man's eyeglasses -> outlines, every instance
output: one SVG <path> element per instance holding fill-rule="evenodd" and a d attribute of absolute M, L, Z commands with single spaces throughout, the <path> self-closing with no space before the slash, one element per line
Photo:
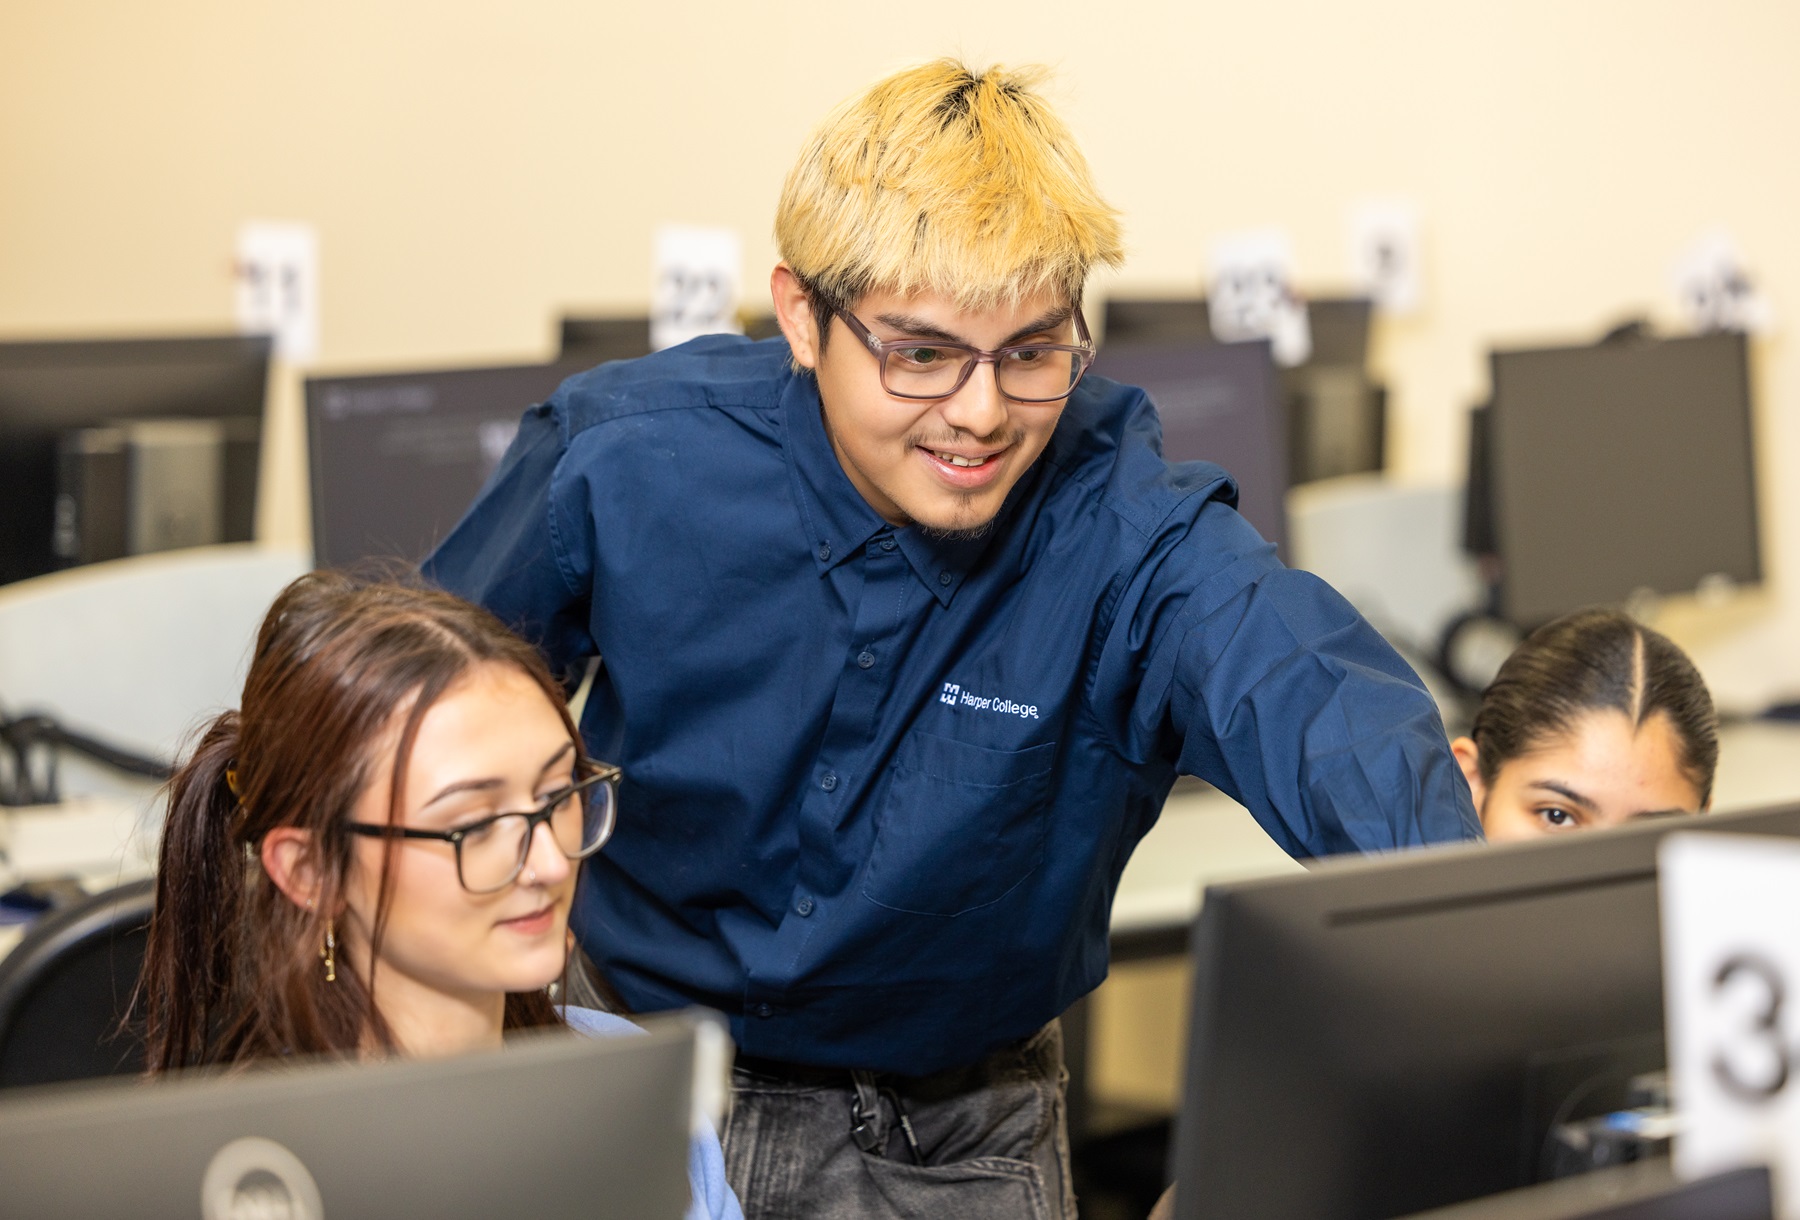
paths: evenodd
<path fill-rule="evenodd" d="M 570 860 L 581 860 L 598 852 L 610 837 L 615 824 L 618 782 L 623 772 L 617 766 L 599 765 L 594 773 L 548 796 L 535 811 L 498 813 L 450 831 L 434 831 L 384 824 L 349 822 L 346 827 L 351 833 L 371 837 L 450 842 L 455 848 L 459 881 L 466 890 L 478 894 L 496 892 L 511 884 L 524 868 L 537 826 L 546 825 L 557 848 Z"/>
<path fill-rule="evenodd" d="M 988 351 L 957 343 L 915 339 L 881 341 L 847 310 L 837 314 L 879 361 L 882 386 L 892 396 L 917 400 L 948 399 L 964 386 L 979 363 L 993 363 L 999 392 L 1008 399 L 1023 403 L 1044 403 L 1065 400 L 1095 359 L 1096 351 L 1079 309 L 1074 314 L 1078 344 L 1025 343 Z"/>

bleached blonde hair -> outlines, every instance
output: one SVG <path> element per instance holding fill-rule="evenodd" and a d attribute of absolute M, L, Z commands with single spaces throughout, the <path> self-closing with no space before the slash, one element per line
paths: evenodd
<path fill-rule="evenodd" d="M 783 186 L 774 229 L 781 255 L 826 315 L 853 306 L 870 290 L 942 294 L 964 309 L 982 310 L 1015 303 L 1046 291 L 1076 302 L 1094 264 L 1119 265 L 1123 255 L 1118 214 L 1099 195 L 1073 135 L 1034 89 L 1047 75 L 1043 69 L 973 71 L 948 57 L 899 72 L 837 107 L 812 134 Z"/>

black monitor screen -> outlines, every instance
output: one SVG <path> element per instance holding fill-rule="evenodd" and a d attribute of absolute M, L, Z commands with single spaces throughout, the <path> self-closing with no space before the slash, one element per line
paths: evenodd
<path fill-rule="evenodd" d="M 378 556 L 420 561 L 463 515 L 511 443 L 523 411 L 549 397 L 563 380 L 586 367 L 581 362 L 389 375 L 308 379 L 305 392 L 309 436 L 314 562 L 326 568 Z"/>
<path fill-rule="evenodd" d="M 1649 823 L 1519 844 L 1436 848 L 1401 856 L 1327 864 L 1313 873 L 1209 888 L 1194 933 L 1194 1003 L 1185 1096 L 1176 1136 L 1177 1216 L 1184 1220 L 1383 1220 L 1532 1184 L 1557 1168 L 1548 1134 L 1557 1122 L 1605 1114 L 1625 1106 L 1632 1078 L 1664 1066 L 1663 995 L 1655 852 L 1663 834 L 1704 825 L 1709 831 L 1800 836 L 1800 807 Z"/>
<path fill-rule="evenodd" d="M 267 337 L 230 335 L 174 338 L 16 342 L 0 343 L 0 584 L 42 574 L 61 566 L 54 549 L 58 438 L 67 432 L 136 417 L 192 417 L 260 421 L 264 410 L 271 344 Z M 253 535 L 255 491 L 254 445 L 251 441 L 244 462 L 230 461 L 225 476 L 243 475 L 224 489 L 223 541 L 248 541 Z"/>
<path fill-rule="evenodd" d="M 1103 340 L 1108 345 L 1123 343 L 1159 343 L 1214 342 L 1209 319 L 1207 301 L 1202 298 L 1134 298 L 1114 297 L 1105 301 Z"/>
<path fill-rule="evenodd" d="M 1746 584 L 1761 580 L 1747 347 L 1742 335 L 1722 333 L 1681 339 L 1617 342 L 1588 347 L 1499 352 L 1492 354 L 1493 396 L 1488 433 L 1495 535 L 1503 567 L 1501 593 L 1504 616 L 1527 628 L 1588 604 L 1623 602 L 1641 590 L 1664 595 L 1691 591 L 1714 579 Z"/>
<path fill-rule="evenodd" d="M 1202 460 L 1222 465 L 1238 482 L 1240 512 L 1264 537 L 1286 552 L 1285 494 L 1289 483 L 1285 414 L 1268 343 L 1258 342 L 1223 344 L 1159 345 L 1107 344 L 1093 367 L 1097 374 L 1146 390 L 1162 421 L 1164 457 L 1171 462 Z"/>
<path fill-rule="evenodd" d="M 560 321 L 560 361 L 583 361 L 591 365 L 611 360 L 636 358 L 651 353 L 650 320 L 647 316 L 564 316 Z"/>

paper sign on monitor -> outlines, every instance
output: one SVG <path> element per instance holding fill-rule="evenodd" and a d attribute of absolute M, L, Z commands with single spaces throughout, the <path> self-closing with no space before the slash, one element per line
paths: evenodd
<path fill-rule="evenodd" d="M 1775 1169 L 1782 1217 L 1800 1219 L 1800 936 L 1800 843 L 1785 839 L 1681 832 L 1665 839 L 1659 852 L 1670 1085 L 1679 1120 L 1673 1158 L 1679 1175 L 1692 1178 L 1744 1165 L 1769 1164 Z"/>
<path fill-rule="evenodd" d="M 1347 218 L 1354 280 L 1359 292 L 1369 298 L 1386 314 L 1401 315 L 1416 312 L 1423 303 L 1419 209 L 1405 200 L 1366 200 L 1352 207 Z"/>
<path fill-rule="evenodd" d="M 311 225 L 251 221 L 239 229 L 236 242 L 235 313 L 238 329 L 244 333 L 273 335 L 278 359 L 303 364 L 316 357 L 318 340 L 318 237 Z"/>
<path fill-rule="evenodd" d="M 740 288 L 742 252 L 738 233 L 728 229 L 663 224 L 654 234 L 651 346 L 658 351 L 706 334 L 742 332 L 737 313 Z"/>
<path fill-rule="evenodd" d="M 1704 232 L 1677 259 L 1670 273 L 1677 302 L 1689 327 L 1697 332 L 1726 331 L 1765 334 L 1774 330 L 1774 313 L 1768 298 L 1756 285 L 1731 235 L 1720 228 Z"/>
<path fill-rule="evenodd" d="M 1292 287 L 1293 254 L 1287 234 L 1273 228 L 1231 234 L 1217 239 L 1210 248 L 1207 280 L 1209 323 L 1215 337 L 1226 342 L 1269 339 L 1277 363 L 1290 367 L 1303 363 L 1311 353 L 1311 338 L 1305 306 Z"/>

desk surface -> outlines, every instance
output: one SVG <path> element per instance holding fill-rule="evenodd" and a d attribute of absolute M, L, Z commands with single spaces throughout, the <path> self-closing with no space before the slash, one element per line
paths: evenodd
<path fill-rule="evenodd" d="M 1192 923 L 1206 885 L 1299 870 L 1302 866 L 1287 856 L 1264 833 L 1244 807 L 1215 789 L 1172 795 L 1159 821 L 1135 852 L 1124 873 L 1113 909 L 1112 927 L 1115 934 L 1145 932 Z M 1800 724 L 1758 721 L 1732 724 L 1722 729 L 1713 808 L 1720 813 L 1800 800 Z"/>

